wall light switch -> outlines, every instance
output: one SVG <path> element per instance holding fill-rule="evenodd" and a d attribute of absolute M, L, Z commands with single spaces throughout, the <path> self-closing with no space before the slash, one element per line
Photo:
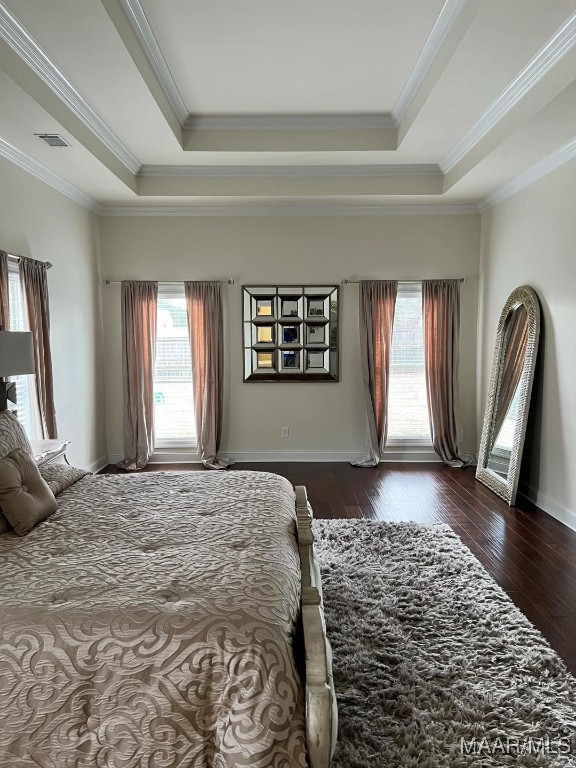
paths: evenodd
<path fill-rule="evenodd" d="M 289 438 L 289 427 L 282 427 L 281 430 L 281 437 L 284 438 Z"/>

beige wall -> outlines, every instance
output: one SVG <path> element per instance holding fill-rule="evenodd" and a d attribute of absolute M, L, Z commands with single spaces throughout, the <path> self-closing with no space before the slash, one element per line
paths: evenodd
<path fill-rule="evenodd" d="M 527 442 L 521 485 L 540 506 L 576 528 L 576 474 L 572 466 L 576 448 L 576 220 L 574 208 L 576 197 L 576 161 L 572 161 L 484 214 L 482 218 L 482 239 L 478 374 L 479 420 L 485 403 L 498 317 L 508 295 L 517 285 L 528 284 L 534 288 L 540 299 L 542 310 L 541 364 L 536 383 L 535 410 Z"/>
<path fill-rule="evenodd" d="M 234 277 L 236 285 L 223 288 L 227 314 L 224 452 L 245 453 L 283 452 L 330 453 L 333 458 L 342 460 L 364 451 L 365 434 L 358 340 L 357 304 L 358 286 L 342 288 L 341 379 L 339 383 L 242 383 L 241 285 L 253 283 L 337 283 L 344 277 L 403 278 L 468 277 L 462 288 L 461 361 L 461 395 L 465 450 L 476 451 L 475 397 L 476 329 L 480 217 L 465 215 L 442 216 L 412 216 L 301 218 L 104 217 L 101 221 L 102 265 L 103 276 L 117 281 L 123 278 L 174 280 Z M 106 370 L 108 449 L 111 455 L 122 453 L 121 341 L 119 285 L 104 287 L 105 348 Z M 290 427 L 290 439 L 281 439 L 281 425 Z"/>
<path fill-rule="evenodd" d="M 98 267 L 99 255 L 99 222 L 95 215 L 8 162 L 0 158 L 0 249 L 53 263 L 53 268 L 48 272 L 51 316 L 51 334 L 56 408 L 59 436 L 73 441 L 68 453 L 71 462 L 79 466 L 89 466 L 106 455 L 104 392 L 102 370 L 100 297 Z"/>

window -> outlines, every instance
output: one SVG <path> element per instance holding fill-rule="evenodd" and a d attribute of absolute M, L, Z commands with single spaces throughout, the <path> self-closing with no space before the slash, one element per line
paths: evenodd
<path fill-rule="evenodd" d="M 156 357 L 154 387 L 155 448 L 176 447 L 196 447 L 196 440 L 192 383 L 192 371 L 184 285 L 160 285 L 158 295 Z"/>
<path fill-rule="evenodd" d="M 35 377 L 31 375 L 10 376 L 10 380 L 16 383 L 16 393 L 17 403 L 16 408 L 17 416 L 22 425 L 29 439 L 39 439 L 41 434 L 35 387 Z M 16 260 L 9 260 L 8 274 L 9 278 L 9 331 L 28 331 L 29 329 L 24 295 L 20 279 L 18 264 Z"/>
<path fill-rule="evenodd" d="M 431 444 L 431 440 L 425 381 L 421 285 L 414 283 L 399 283 L 396 304 L 390 365 L 388 413 L 388 442 L 399 441 L 418 444 Z"/>
<path fill-rule="evenodd" d="M 502 455 L 504 453 L 509 455 L 512 451 L 516 426 L 519 415 L 520 399 L 520 393 L 521 389 L 518 384 L 515 391 L 504 420 L 501 427 L 494 444 L 493 453 Z"/>

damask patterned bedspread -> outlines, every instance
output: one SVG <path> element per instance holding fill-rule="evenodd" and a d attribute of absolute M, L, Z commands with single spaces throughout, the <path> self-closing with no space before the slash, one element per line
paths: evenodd
<path fill-rule="evenodd" d="M 299 561 L 295 537 L 293 491 L 287 480 L 268 473 L 235 471 L 94 476 L 84 478 L 59 496 L 59 511 L 24 538 L 9 534 L 0 537 L 0 768 L 233 768 L 292 768 L 305 766 L 302 690 L 292 656 L 292 639 L 299 606 Z"/>

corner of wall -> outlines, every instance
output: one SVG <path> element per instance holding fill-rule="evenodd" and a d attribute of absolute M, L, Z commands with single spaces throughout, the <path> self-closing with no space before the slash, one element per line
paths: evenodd
<path fill-rule="evenodd" d="M 476 346 L 476 414 L 477 434 L 481 436 L 485 405 L 485 383 L 487 375 L 484 368 L 485 322 L 485 288 L 487 261 L 486 257 L 487 243 L 487 228 L 489 220 L 489 209 L 480 214 L 481 219 L 480 230 L 479 269 L 477 323 Z"/>
<path fill-rule="evenodd" d="M 98 389 L 100 394 L 100 398 L 102 418 L 101 423 L 103 446 L 104 451 L 108 451 L 108 441 L 106 415 L 107 411 L 106 402 L 105 369 L 104 319 L 103 298 L 102 248 L 101 243 L 101 235 L 102 217 L 94 215 L 93 220 L 95 263 L 95 268 L 97 284 L 97 335 L 98 341 L 97 352 L 97 356 L 100 362 L 98 376 L 99 374 Z"/>

